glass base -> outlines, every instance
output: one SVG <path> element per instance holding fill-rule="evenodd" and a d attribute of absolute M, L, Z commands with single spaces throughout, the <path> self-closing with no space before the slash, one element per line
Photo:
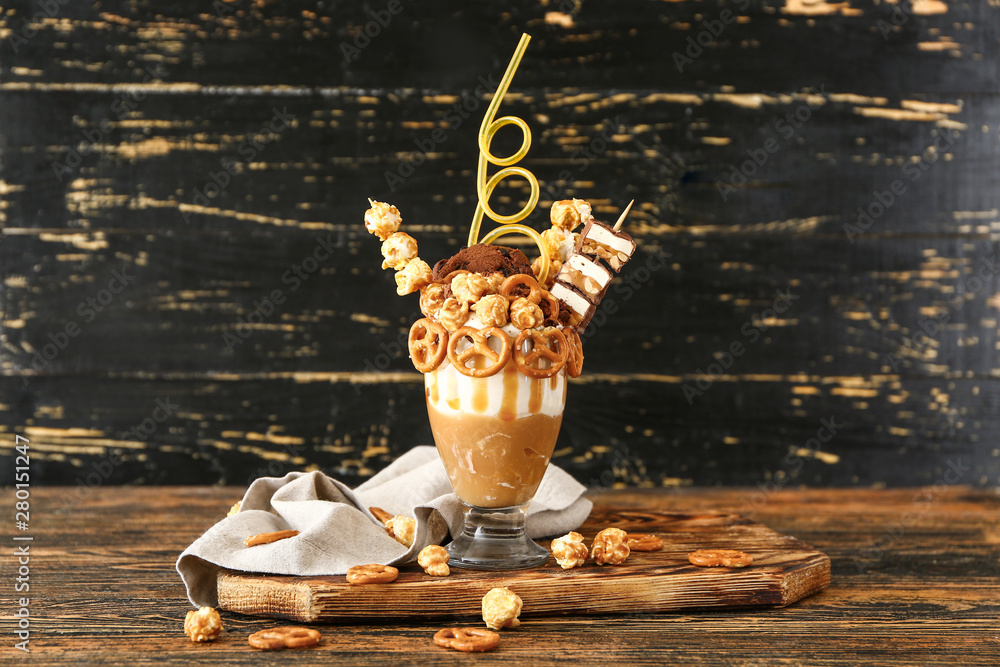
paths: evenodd
<path fill-rule="evenodd" d="M 469 506 L 466 512 L 463 530 L 447 548 L 450 566 L 478 570 L 512 570 L 536 567 L 545 563 L 549 555 L 548 551 L 534 542 L 526 535 L 524 505 L 504 508 L 481 508 Z"/>

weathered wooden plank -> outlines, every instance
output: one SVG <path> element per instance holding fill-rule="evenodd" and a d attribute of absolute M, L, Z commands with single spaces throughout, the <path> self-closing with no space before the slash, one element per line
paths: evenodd
<path fill-rule="evenodd" d="M 924 1 L 905 4 L 740 1 L 733 3 L 604 1 L 535 3 L 524 0 L 503 4 L 389 2 L 366 5 L 344 2 L 253 3 L 243 0 L 192 9 L 186 2 L 137 2 L 125 7 L 65 4 L 46 12 L 26 0 L 12 2 L 1 26 L 11 31 L 6 44 L 12 54 L 3 68 L 3 80 L 20 84 L 72 82 L 104 84 L 111 73 L 117 81 L 141 83 L 149 78 L 145 67 L 159 64 L 171 70 L 174 85 L 318 87 L 334 85 L 358 86 L 433 87 L 473 82 L 482 72 L 501 68 L 522 30 L 535 36 L 519 75 L 524 86 L 560 74 L 566 86 L 634 86 L 686 91 L 693 85 L 756 91 L 814 86 L 817 77 L 859 94 L 883 94 L 900 90 L 977 91 L 991 88 L 997 79 L 996 8 L 986 3 L 950 4 Z"/>
<path fill-rule="evenodd" d="M 113 480 L 163 480 L 189 473 L 206 482 L 252 474 L 275 453 L 243 433 L 274 434 L 278 423 L 306 442 L 327 446 L 379 432 L 388 403 L 403 391 L 390 376 L 363 407 L 340 385 L 322 398 L 304 394 L 331 378 L 350 383 L 369 366 L 409 374 L 405 358 L 380 357 L 416 312 L 412 300 L 395 299 L 390 277 L 378 270 L 378 244 L 357 232 L 365 195 L 397 202 L 427 257 L 447 255 L 461 242 L 471 209 L 476 130 L 485 103 L 475 95 L 478 77 L 498 74 L 519 31 L 536 35 L 503 110 L 528 119 L 535 131 L 528 167 L 563 196 L 584 196 L 609 218 L 633 196 L 639 201 L 629 223 L 646 262 L 656 248 L 671 252 L 670 264 L 625 302 L 588 344 L 588 388 L 580 393 L 578 424 L 567 423 L 565 464 L 586 480 L 608 471 L 606 446 L 634 448 L 645 468 L 615 479 L 658 484 L 767 480 L 830 414 L 849 422 L 835 465 L 813 456 L 817 480 L 848 484 L 932 481 L 956 454 L 973 460 L 973 484 L 994 484 L 997 339 L 994 257 L 999 219 L 996 7 L 920 1 L 914 5 L 785 2 L 731 7 L 697 2 L 473 5 L 408 3 L 350 63 L 340 49 L 380 6 L 250 3 L 245 0 L 217 9 L 171 3 L 112 5 L 13 3 L 0 20 L 5 57 L 0 64 L 0 366 L 0 420 L 11 429 L 26 425 L 94 431 L 70 446 L 53 434 L 48 479 L 71 482 L 106 455 L 96 442 L 144 421 L 161 395 L 205 404 L 201 391 L 223 377 L 210 418 L 193 420 L 115 469 Z M 678 73 L 673 54 L 725 9 L 743 14 Z M 288 299 L 244 341 L 227 347 L 225 339 L 277 287 Z M 331 235 L 332 259 L 293 292 L 281 277 Z M 368 447 L 355 443 L 311 461 L 361 479 Z M 387 421 L 427 435 L 418 393 Z M 237 442 L 245 451 L 205 454 L 219 469 L 192 466 L 198 442 Z M 766 314 L 777 288 L 802 292 L 788 313 Z M 748 348 L 727 369 L 718 358 L 736 342 Z M 355 411 L 350 424 L 330 419 L 341 403 Z M 136 277 L 113 295 L 114 270 Z M 261 392 L 269 392 L 267 418 L 255 413 Z M 874 219 L 852 232 L 860 206 Z M 754 342 L 755 316 L 769 327 Z M 523 184 L 499 191 L 517 200 Z M 414 169 L 403 183 L 385 179 Z"/>
<path fill-rule="evenodd" d="M 933 493 L 930 503 L 916 498 L 933 489 L 776 491 L 759 511 L 756 519 L 811 543 L 831 555 L 834 571 L 831 588 L 786 609 L 574 617 L 527 617 L 520 630 L 504 632 L 500 651 L 476 657 L 477 662 L 512 664 L 591 663 L 598 654 L 601 660 L 653 665 L 669 663 L 704 664 L 760 665 L 762 655 L 772 662 L 839 667 L 850 665 L 915 665 L 945 661 L 983 667 L 995 665 L 1000 651 L 995 638 L 998 555 L 995 531 L 1000 502 L 996 494 L 952 486 Z M 247 648 L 245 636 L 275 623 L 222 611 L 226 632 L 217 644 L 193 645 L 181 634 L 183 616 L 190 607 L 172 564 L 177 554 L 226 511 L 243 489 L 190 487 L 156 489 L 132 487 L 101 488 L 84 502 L 62 507 L 63 488 L 41 487 L 31 493 L 42 519 L 32 525 L 32 664 L 178 665 L 199 662 L 235 666 L 260 657 Z M 321 625 L 326 641 L 316 650 L 280 654 L 283 664 L 313 664 L 318 660 L 369 664 L 408 661 L 467 662 L 469 657 L 434 648 L 429 639 L 441 624 L 411 619 L 392 623 Z M 595 499 L 599 509 L 656 508 L 666 511 L 734 510 L 752 489 L 707 490 L 685 489 L 666 493 L 605 493 Z M 880 558 L 861 571 L 854 566 L 891 525 L 916 509 L 915 519 L 883 545 Z M 10 506 L 12 491 L 0 491 L 0 501 Z"/>
<path fill-rule="evenodd" d="M 916 378 L 870 385 L 742 376 L 718 380 L 689 406 L 681 382 L 610 375 L 570 387 L 565 419 L 553 460 L 591 488 L 606 488 L 619 485 L 680 486 L 694 483 L 759 485 L 763 492 L 814 484 L 860 485 L 952 482 L 988 486 L 1000 475 L 1000 454 L 992 444 L 1000 431 L 997 384 L 963 379 Z M 370 384 L 352 384 L 350 377 L 316 374 L 280 378 L 225 376 L 202 380 L 135 377 L 54 376 L 0 379 L 5 400 L 1 465 L 10 472 L 14 432 L 32 438 L 36 474 L 49 482 L 73 485 L 73 494 L 85 499 L 92 485 L 193 480 L 207 484 L 245 484 L 257 477 L 317 467 L 353 486 L 414 445 L 432 444 L 419 375 L 412 373 Z"/>
<path fill-rule="evenodd" d="M 523 163 L 541 180 L 544 200 L 572 195 L 594 200 L 599 215 L 609 219 L 635 197 L 629 226 L 644 241 L 736 233 L 826 234 L 850 242 L 843 225 L 858 222 L 858 207 L 874 216 L 855 236 L 912 233 L 982 235 L 998 231 L 997 118 L 1000 98 L 995 92 L 931 95 L 920 92 L 870 100 L 820 82 L 812 88 L 769 94 L 733 94 L 702 90 L 679 96 L 632 88 L 591 89 L 575 94 L 553 86 L 511 90 L 502 111 L 527 119 L 533 130 L 532 150 Z M 462 239 L 474 208 L 476 130 L 487 103 L 472 89 L 433 88 L 402 91 L 337 89 L 336 94 L 283 97 L 238 94 L 217 98 L 200 93 L 146 94 L 132 105 L 119 104 L 130 92 L 4 91 L 3 126 L 14 127 L 26 117 L 39 125 L 4 137 L 5 227 L 194 234 L 200 231 L 279 231 L 287 227 L 329 232 L 331 225 L 354 225 L 368 195 L 396 202 L 406 221 Z M 511 178 L 500 191 L 514 198 L 526 195 L 526 184 Z M 881 213 L 876 193 L 888 193 L 893 202 Z M 501 134 L 494 151 L 504 155 L 509 138 Z M 472 111 L 454 112 L 466 102 Z"/>
<path fill-rule="evenodd" d="M 938 240 L 932 251 L 924 238 L 862 239 L 854 244 L 833 242 L 821 235 L 743 235 L 680 237 L 642 250 L 614 285 L 588 332 L 586 372 L 700 377 L 699 392 L 723 374 L 802 376 L 805 383 L 837 383 L 846 376 L 869 387 L 914 375 L 989 379 L 998 365 L 997 330 L 1000 257 L 996 240 L 978 238 Z M 354 227 L 327 232 L 272 232 L 249 235 L 152 236 L 138 243 L 134 234 L 104 234 L 94 248 L 79 253 L 80 235 L 9 235 L 2 250 L 9 273 L 4 293 L 5 346 L 0 354 L 0 369 L 18 373 L 108 372 L 200 375 L 204 373 L 347 372 L 412 371 L 403 343 L 410 323 L 419 316 L 416 296 L 397 298 L 391 272 L 379 270 L 378 242 Z M 418 234 L 429 260 L 445 256 L 441 234 Z"/>
<path fill-rule="evenodd" d="M 524 602 L 523 616 L 660 613 L 693 609 L 786 606 L 824 589 L 830 584 L 830 560 L 826 555 L 797 540 L 735 514 L 597 510 L 578 530 L 589 543 L 601 529 L 611 526 L 633 533 L 652 533 L 663 539 L 664 547 L 656 552 L 632 552 L 625 563 L 606 568 L 592 562 L 565 572 L 552 558 L 543 566 L 522 571 L 478 572 L 454 568 L 448 578 L 430 578 L 416 565 L 402 567 L 396 581 L 382 586 L 349 585 L 343 576 L 313 577 L 265 576 L 253 573 L 222 571 L 217 576 L 219 606 L 227 610 L 257 616 L 289 619 L 305 623 L 404 617 L 437 618 L 482 616 L 482 597 L 496 586 L 515 589 Z M 738 549 L 752 556 L 753 563 L 745 569 L 702 569 L 689 564 L 687 555 L 698 549 Z M 548 540 L 539 543 L 549 550 Z"/>

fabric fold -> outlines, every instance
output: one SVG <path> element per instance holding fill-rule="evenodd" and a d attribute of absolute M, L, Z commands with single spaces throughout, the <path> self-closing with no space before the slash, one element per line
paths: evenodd
<path fill-rule="evenodd" d="M 218 605 L 216 581 L 220 569 L 266 574 L 309 576 L 344 574 L 350 566 L 371 563 L 398 565 L 412 561 L 424 546 L 443 543 L 449 535 L 461 531 L 465 507 L 453 492 L 435 447 L 421 446 L 410 450 L 355 490 L 320 472 L 292 472 L 280 478 L 263 477 L 253 482 L 244 495 L 239 512 L 216 523 L 180 554 L 175 566 L 186 587 L 189 600 L 196 606 Z M 563 534 L 578 527 L 589 515 L 592 505 L 583 495 L 586 488 L 561 469 L 550 464 L 526 513 L 527 532 L 532 539 Z M 418 522 L 413 546 L 408 548 L 393 539 L 367 509 L 375 505 L 391 513 L 413 517 Z M 282 530 L 297 530 L 301 533 L 293 538 L 249 548 L 243 542 L 250 535 Z"/>

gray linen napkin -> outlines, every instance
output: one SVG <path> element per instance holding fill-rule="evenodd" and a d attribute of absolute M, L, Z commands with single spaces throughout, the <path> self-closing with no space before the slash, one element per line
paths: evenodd
<path fill-rule="evenodd" d="M 251 484 L 242 500 L 240 512 L 215 524 L 184 551 L 175 566 L 186 586 L 189 600 L 196 606 L 217 606 L 216 575 L 221 568 L 255 573 L 309 576 L 343 574 L 353 565 L 375 563 L 395 565 L 412 561 L 424 546 L 441 543 L 449 533 L 456 535 L 463 525 L 464 506 L 452 492 L 444 467 L 434 447 L 416 446 L 355 490 L 319 472 L 292 472 L 281 478 L 262 477 Z M 527 533 L 533 538 L 563 534 L 580 526 L 589 514 L 593 503 L 581 496 L 586 489 L 560 468 L 550 464 L 527 511 Z M 414 544 L 408 549 L 388 535 L 382 524 L 367 511 L 371 505 L 418 520 Z M 290 529 L 301 531 L 297 537 L 250 548 L 243 546 L 247 535 Z"/>

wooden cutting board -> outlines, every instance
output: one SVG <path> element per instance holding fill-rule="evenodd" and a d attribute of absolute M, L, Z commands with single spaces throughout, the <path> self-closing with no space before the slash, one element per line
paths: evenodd
<path fill-rule="evenodd" d="M 401 567 L 399 578 L 391 584 L 356 586 L 348 584 L 343 576 L 306 577 L 266 576 L 224 571 L 218 577 L 219 607 L 233 612 L 312 623 L 380 617 L 480 617 L 481 599 L 492 587 L 508 586 L 524 600 L 522 616 L 542 615 L 664 612 L 698 608 L 782 607 L 824 589 L 830 582 L 830 558 L 795 539 L 734 514 L 625 511 L 603 512 L 595 511 L 580 530 L 588 543 L 599 530 L 613 525 L 629 532 L 655 533 L 665 540 L 661 552 L 633 552 L 622 566 L 592 564 L 564 571 L 551 559 L 541 568 L 506 572 L 481 572 L 453 568 L 449 577 L 428 577 L 415 565 Z M 754 564 L 742 569 L 694 567 L 686 558 L 691 551 L 705 548 L 735 548 L 753 555 Z"/>

